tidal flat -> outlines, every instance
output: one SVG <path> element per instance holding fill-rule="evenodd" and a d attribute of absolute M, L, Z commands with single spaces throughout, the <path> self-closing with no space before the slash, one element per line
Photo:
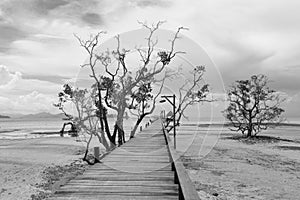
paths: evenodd
<path fill-rule="evenodd" d="M 270 129 L 264 132 L 260 133 L 261 137 L 250 139 L 242 138 L 238 133 L 230 131 L 228 127 L 212 126 L 201 127 L 190 125 L 183 126 L 179 127 L 177 137 L 178 149 L 182 154 L 182 160 L 189 174 L 195 185 L 201 199 L 227 200 L 256 199 L 297 199 L 300 195 L 299 187 L 300 177 L 300 126 L 280 126 L 275 129 Z M 188 143 L 188 148 L 184 145 Z"/>

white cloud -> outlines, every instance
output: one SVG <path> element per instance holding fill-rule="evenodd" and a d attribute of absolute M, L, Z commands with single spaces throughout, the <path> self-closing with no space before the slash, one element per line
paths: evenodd
<path fill-rule="evenodd" d="M 14 114 L 18 113 L 27 114 L 33 113 L 44 112 L 58 113 L 58 110 L 52 105 L 54 104 L 56 100 L 55 96 L 42 94 L 36 91 L 34 91 L 28 94 L 19 96 L 3 97 L 0 96 L 0 112 L 3 113 Z"/>
<path fill-rule="evenodd" d="M 53 106 L 53 103 L 57 101 L 57 93 L 61 90 L 61 85 L 53 83 L 47 81 L 43 81 L 34 79 L 23 79 L 20 72 L 11 73 L 7 67 L 2 65 L 0 68 L 0 113 L 30 113 L 46 111 L 51 112 L 57 112 Z"/>
<path fill-rule="evenodd" d="M 101 28 L 108 31 L 106 38 L 115 34 L 140 28 L 136 20 L 145 21 L 151 23 L 160 20 L 168 20 L 163 28 L 174 30 L 179 26 L 186 26 L 191 30 L 183 33 L 204 47 L 218 66 L 224 79 L 226 86 L 235 80 L 249 78 L 251 74 L 264 73 L 277 83 L 273 84 L 275 90 L 281 90 L 289 93 L 299 91 L 300 47 L 300 26 L 297 25 L 300 19 L 299 9 L 300 1 L 296 0 L 275 0 L 271 1 L 263 0 L 190 0 L 158 1 L 154 2 L 133 0 L 129 1 L 116 0 L 112 2 L 108 0 L 100 1 L 68 1 L 68 4 L 60 6 L 54 9 L 50 6 L 47 14 L 35 16 L 29 9 L 31 0 L 25 7 L 19 5 L 17 0 L 11 1 L 1 1 L 0 6 L 9 3 L 15 9 L 13 14 L 7 15 L 7 12 L 0 14 L 6 17 L 7 21 L 32 34 L 28 37 L 19 39 L 11 44 L 12 49 L 7 53 L 0 54 L 0 63 L 10 66 L 13 71 L 19 71 L 23 73 L 36 74 L 66 75 L 70 77 L 74 76 L 86 57 L 84 50 L 80 48 L 73 36 L 74 32 L 85 38 L 89 33 L 100 31 Z M 12 73 L 0 81 L 7 83 L 10 79 L 12 87 L 15 83 L 18 89 L 17 93 L 25 89 L 24 95 L 34 91 L 41 93 L 46 84 L 34 81 L 27 82 L 21 78 L 21 74 Z M 103 22 L 100 26 L 85 25 L 80 18 L 87 13 L 97 13 Z M 28 83 L 28 87 L 21 87 L 21 82 L 24 86 Z M 36 85 L 42 85 L 39 90 Z M 14 84 L 13 76 L 16 80 Z"/>
<path fill-rule="evenodd" d="M 0 89 L 3 88 L 8 88 L 8 89 L 12 88 L 21 77 L 21 73 L 20 72 L 10 73 L 7 67 L 3 65 L 0 65 Z"/>
<path fill-rule="evenodd" d="M 8 96 L 13 95 L 22 95 L 30 93 L 34 91 L 36 91 L 40 93 L 49 94 L 55 94 L 61 89 L 61 85 L 46 81 L 43 81 L 35 79 L 24 79 L 22 78 L 22 74 L 19 72 L 15 72 L 13 73 L 7 70 L 9 69 L 3 65 L 1 68 L 0 66 L 0 77 L 3 77 L 5 81 L 0 81 L 3 82 L 0 86 L 0 95 L 4 96 L 4 95 Z"/>
<path fill-rule="evenodd" d="M 12 43 L 11 46 L 14 50 L 11 50 L 12 54 L 0 56 L 0 60 L 7 65 L 11 66 L 12 70 L 16 71 L 20 71 L 24 73 L 34 74 L 53 75 L 61 75 L 68 76 L 72 77 L 78 72 L 80 64 L 84 61 L 85 55 L 83 50 L 76 44 L 69 41 L 55 38 L 48 38 L 40 36 L 32 39 L 19 40 Z"/>

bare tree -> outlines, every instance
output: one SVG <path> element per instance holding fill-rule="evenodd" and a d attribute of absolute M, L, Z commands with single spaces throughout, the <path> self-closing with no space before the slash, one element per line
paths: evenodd
<path fill-rule="evenodd" d="M 105 131 L 107 136 L 112 144 L 116 144 L 116 140 L 115 140 L 117 132 L 112 133 L 111 135 L 107 117 L 107 109 L 103 106 L 101 88 L 101 76 L 100 76 L 96 73 L 96 69 L 95 69 L 99 61 L 103 63 L 108 61 L 105 59 L 111 59 L 107 56 L 98 56 L 95 51 L 97 46 L 98 48 L 100 36 L 106 32 L 102 31 L 93 36 L 92 34 L 88 40 L 84 40 L 77 36 L 78 35 L 73 35 L 76 37 L 80 44 L 88 54 L 88 62 L 82 65 L 81 67 L 87 67 L 89 68 L 91 73 L 90 76 L 95 82 L 96 83 L 92 86 L 96 92 L 96 96 L 95 103 L 98 109 L 97 114 L 97 115 L 99 119 L 100 127 L 101 131 Z"/>
<path fill-rule="evenodd" d="M 126 57 L 129 51 L 124 49 L 121 50 L 121 44 L 119 35 L 116 37 L 117 41 L 117 49 L 113 52 L 114 58 L 118 61 L 118 65 L 117 69 L 121 68 L 122 72 L 121 76 L 119 76 L 118 88 L 117 92 L 113 95 L 109 94 L 108 97 L 113 97 L 114 100 L 105 101 L 110 108 L 117 110 L 117 118 L 115 127 L 122 133 L 118 136 L 124 134 L 123 127 L 123 120 L 125 111 L 127 108 L 131 108 L 131 103 L 128 99 L 136 88 L 139 88 L 141 83 L 147 83 L 155 80 L 155 76 L 163 72 L 165 68 L 178 53 L 184 53 L 179 51 L 175 51 L 175 41 L 179 38 L 179 34 L 181 30 L 186 29 L 182 27 L 178 28 L 178 29 L 173 38 L 170 45 L 170 49 L 166 51 L 159 51 L 155 56 L 155 48 L 158 43 L 158 40 L 153 38 L 155 32 L 159 29 L 163 22 L 159 22 L 150 26 L 145 23 L 139 23 L 148 30 L 148 36 L 146 40 L 147 45 L 146 48 L 135 48 L 140 57 L 140 68 L 134 73 L 128 70 L 128 65 L 126 61 Z M 150 112 L 145 112 L 138 117 L 136 124 L 139 124 L 145 116 L 154 112 L 150 110 Z M 135 131 L 133 131 L 130 137 L 134 136 Z M 119 139 L 119 144 L 121 141 L 124 137 Z M 114 102 L 116 103 L 114 105 L 110 104 Z M 114 101 L 118 98 L 118 102 Z M 155 106 L 152 106 L 153 110 Z"/>
<path fill-rule="evenodd" d="M 67 95 L 71 90 L 71 89 L 68 84 L 66 84 L 62 87 L 64 88 L 63 91 L 58 93 L 58 103 L 54 104 L 53 105 L 59 109 L 65 116 L 66 117 L 62 119 L 66 121 L 68 121 L 64 123 L 62 128 L 60 132 L 60 136 L 62 137 L 64 136 L 65 128 L 65 127 L 69 125 L 71 126 L 71 130 L 72 136 L 77 136 L 77 132 L 76 127 L 73 122 L 73 116 L 67 113 L 65 109 L 65 104 L 70 101 L 70 97 L 71 96 Z"/>
<path fill-rule="evenodd" d="M 134 91 L 139 87 L 141 83 L 145 83 L 153 81 L 156 75 L 158 75 L 163 72 L 165 68 L 176 55 L 184 52 L 175 51 L 175 42 L 179 37 L 179 32 L 186 28 L 180 27 L 171 40 L 170 49 L 165 51 L 161 51 L 156 54 L 155 48 L 159 40 L 153 38 L 154 33 L 159 29 L 163 22 L 159 22 L 150 26 L 145 23 L 140 23 L 143 27 L 147 29 L 149 33 L 146 39 L 147 44 L 146 48 L 135 48 L 141 59 L 136 61 L 135 65 L 138 65 L 140 61 L 140 68 L 135 72 L 129 70 L 129 65 L 126 61 L 126 57 L 130 51 L 123 48 L 121 48 L 121 43 L 120 36 L 116 36 L 117 46 L 115 50 L 111 51 L 107 51 L 100 54 L 95 54 L 95 48 L 97 45 L 99 40 L 98 38 L 101 33 L 85 41 L 76 36 L 80 44 L 87 52 L 90 58 L 88 63 L 82 66 L 84 67 L 88 66 L 91 71 L 91 76 L 95 81 L 94 87 L 98 89 L 98 97 L 97 106 L 99 110 L 99 118 L 101 127 L 105 126 L 106 132 L 112 143 L 115 139 L 115 136 L 118 135 L 118 144 L 125 142 L 123 122 L 125 111 L 129 108 L 131 103 L 129 99 Z M 102 102 L 102 99 L 105 103 L 105 106 L 117 112 L 117 117 L 112 136 L 110 133 L 106 118 L 107 111 Z M 99 62 L 104 69 L 105 73 L 97 76 L 95 72 L 95 65 Z M 117 66 L 112 66 L 113 60 L 117 61 Z M 140 122 L 144 117 L 136 119 Z"/>
<path fill-rule="evenodd" d="M 121 43 L 120 36 L 116 36 L 117 46 L 115 50 L 100 53 L 96 52 L 96 48 L 100 46 L 100 36 L 105 32 L 100 32 L 95 35 L 91 35 L 89 39 L 84 40 L 75 35 L 80 45 L 88 53 L 88 61 L 81 66 L 89 69 L 89 75 L 94 82 L 89 89 L 74 89 L 68 84 L 64 85 L 64 90 L 59 93 L 59 103 L 56 105 L 75 126 L 83 141 L 86 142 L 86 151 L 83 159 L 88 162 L 87 157 L 90 143 L 95 136 L 99 141 L 108 151 L 114 147 L 116 143 L 116 136 L 118 136 L 118 144 L 120 145 L 125 142 L 125 136 L 123 126 L 123 120 L 126 109 L 132 108 L 134 103 L 138 114 L 137 125 L 142 121 L 144 117 L 152 113 L 155 108 L 156 100 L 161 92 L 165 79 L 169 76 L 166 72 L 163 79 L 159 80 L 158 76 L 164 71 L 166 67 L 176 55 L 184 52 L 175 51 L 175 42 L 179 37 L 179 32 L 185 28 L 179 27 L 174 36 L 170 41 L 170 46 L 169 50 L 159 51 L 154 50 L 159 40 L 153 38 L 153 34 L 159 29 L 163 22 L 159 22 L 150 26 L 141 22 L 143 27 L 147 29 L 149 33 L 146 39 L 147 43 L 146 48 L 137 48 L 135 49 L 140 57 L 135 64 L 139 66 L 138 70 L 134 71 L 129 70 L 126 58 L 130 51 L 120 47 Z M 107 117 L 108 109 L 116 111 L 117 117 L 113 131 L 111 132 Z M 151 91 L 149 83 L 156 83 L 161 82 L 160 90 L 153 96 L 148 96 Z M 75 112 L 71 114 L 66 111 L 65 104 L 71 103 L 75 108 Z M 141 91 L 146 88 L 146 91 Z M 101 73 L 99 75 L 99 68 Z"/>
<path fill-rule="evenodd" d="M 227 92 L 228 96 L 229 106 L 224 112 L 226 118 L 231 122 L 234 128 L 233 130 L 242 132 L 242 134 L 247 134 L 247 137 L 251 137 L 268 128 L 275 125 L 281 121 L 280 116 L 284 111 L 280 106 L 284 99 L 280 98 L 279 93 L 273 90 L 268 87 L 268 78 L 264 75 L 254 75 L 248 80 L 242 80 L 236 81 L 234 85 Z"/>
<path fill-rule="evenodd" d="M 182 116 L 185 117 L 184 113 L 186 109 L 190 106 L 203 102 L 209 102 L 213 100 L 207 100 L 207 94 L 208 96 L 209 92 L 208 84 L 204 84 L 202 83 L 205 70 L 205 66 L 196 66 L 190 73 L 191 76 L 192 74 L 192 78 L 191 80 L 187 80 L 179 89 L 179 100 L 178 107 L 176 110 L 176 114 L 178 114 L 178 118 L 176 119 L 176 123 L 179 125 Z"/>
<path fill-rule="evenodd" d="M 215 100 L 211 99 L 208 99 L 209 89 L 209 85 L 207 84 L 203 84 L 203 76 L 205 72 L 205 67 L 203 66 L 196 66 L 193 70 L 189 72 L 189 76 L 193 78 L 189 79 L 186 79 L 185 81 L 182 85 L 178 90 L 178 95 L 175 112 L 176 116 L 176 122 L 175 126 L 179 126 L 181 121 L 182 117 L 187 118 L 188 118 L 185 114 L 186 109 L 191 106 L 204 102 L 211 102 Z M 172 130 L 174 127 L 170 125 L 173 120 L 169 119 L 167 122 L 168 131 Z"/>
<path fill-rule="evenodd" d="M 168 50 L 158 51 L 155 49 L 159 39 L 154 38 L 154 34 L 164 22 L 159 21 L 158 23 L 150 25 L 139 22 L 144 28 L 148 30 L 148 34 L 146 38 L 146 48 L 140 48 L 136 47 L 135 50 L 140 58 L 136 60 L 135 66 L 140 66 L 137 71 L 132 71 L 131 64 L 128 64 L 126 58 L 131 51 L 121 47 L 121 41 L 120 36 L 116 36 L 117 45 L 114 50 L 108 50 L 104 52 L 96 52 L 96 49 L 101 46 L 100 42 L 100 37 L 105 32 L 100 32 L 95 35 L 91 35 L 86 41 L 75 35 L 81 47 L 84 49 L 88 56 L 88 61 L 81 67 L 89 68 L 90 76 L 94 82 L 92 86 L 94 104 L 96 107 L 96 115 L 98 118 L 98 123 L 95 124 L 100 126 L 101 134 L 105 132 L 105 138 L 109 138 L 109 143 L 116 144 L 116 138 L 118 135 L 118 144 L 120 145 L 125 142 L 125 135 L 123 126 L 125 110 L 132 108 L 132 102 L 145 105 L 135 106 L 137 110 L 142 108 L 142 112 L 137 111 L 139 116 L 136 124 L 139 124 L 145 116 L 151 114 L 155 107 L 156 99 L 160 93 L 160 92 L 150 99 L 145 99 L 142 101 L 137 101 L 137 97 L 132 94 L 140 89 L 142 85 L 157 80 L 156 76 L 162 73 L 176 55 L 185 52 L 177 51 L 175 49 L 175 43 L 179 36 L 180 31 L 186 29 L 183 27 L 179 27 L 170 41 L 170 46 Z M 116 111 L 117 115 L 113 131 L 111 132 L 107 118 L 108 110 Z M 152 105 L 146 112 L 146 101 L 152 100 Z M 101 74 L 98 73 L 100 70 Z M 135 130 L 132 135 L 134 135 Z"/>
<path fill-rule="evenodd" d="M 107 138 L 104 132 L 99 125 L 99 118 L 97 115 L 98 110 L 94 103 L 95 101 L 96 91 L 95 89 L 90 91 L 86 89 L 77 89 L 79 88 L 74 89 L 69 85 L 65 83 L 63 91 L 59 93 L 59 102 L 56 106 L 60 105 L 59 109 L 68 116 L 72 123 L 76 128 L 78 135 L 77 135 L 80 139 L 79 141 L 86 143 L 86 147 L 84 157 L 82 159 L 90 164 L 94 164 L 87 159 L 90 143 L 92 140 L 93 136 L 97 137 L 100 143 L 105 147 L 108 152 L 113 146 Z M 71 104 L 72 108 L 72 115 L 71 111 L 67 112 L 64 105 Z"/>
<path fill-rule="evenodd" d="M 146 83 L 142 82 L 137 89 L 131 96 L 131 104 L 129 107 L 131 114 L 137 117 L 137 119 L 134 126 L 132 132 L 131 130 L 130 138 L 134 137 L 138 127 L 144 118 L 149 115 L 153 113 L 156 107 L 157 101 L 157 99 L 160 95 L 162 91 L 164 85 L 165 79 L 169 76 L 165 75 L 163 79 L 160 81 L 156 81 L 160 83 L 160 86 L 157 92 L 155 94 L 153 91 L 152 85 L 156 84 L 154 83 L 156 82 L 148 82 Z"/>

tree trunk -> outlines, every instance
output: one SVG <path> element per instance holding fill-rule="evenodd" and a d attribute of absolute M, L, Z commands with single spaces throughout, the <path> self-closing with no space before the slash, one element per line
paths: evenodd
<path fill-rule="evenodd" d="M 104 130 L 103 118 L 104 114 L 103 111 L 102 98 L 100 87 L 100 83 L 95 77 L 96 82 L 97 82 L 98 98 L 98 103 L 97 108 L 98 106 L 99 116 L 100 126 L 101 130 Z"/>
<path fill-rule="evenodd" d="M 175 126 L 179 126 L 180 125 L 180 121 L 183 113 L 182 112 L 178 112 L 178 116 L 179 115 L 177 119 L 176 118 L 176 122 Z"/>
<path fill-rule="evenodd" d="M 124 143 L 125 143 L 125 134 L 123 128 L 118 127 L 118 137 L 119 135 L 118 140 L 118 144 L 121 145 Z"/>
<path fill-rule="evenodd" d="M 139 120 L 137 120 L 135 125 L 134 126 L 133 130 L 131 131 L 130 138 L 134 138 L 136 131 L 138 127 L 142 120 L 139 118 L 137 119 Z"/>
<path fill-rule="evenodd" d="M 141 115 L 137 120 L 132 131 L 131 130 L 130 138 L 133 138 L 135 135 L 136 131 L 138 127 L 142 121 L 143 119 L 146 115 Z"/>
<path fill-rule="evenodd" d="M 121 145 L 123 144 L 125 140 L 125 136 L 123 128 L 123 120 L 125 111 L 125 107 L 121 106 L 118 113 L 117 117 L 116 124 L 117 127 L 116 127 L 118 131 L 118 144 Z"/>
<path fill-rule="evenodd" d="M 105 136 L 105 134 L 102 130 L 101 135 L 100 137 L 98 133 L 97 136 L 100 143 L 102 143 L 106 150 L 107 151 L 111 149 L 112 147 L 111 148 L 112 144 L 111 146 L 112 143 L 108 143 L 108 142 Z"/>
<path fill-rule="evenodd" d="M 112 137 L 113 142 L 114 140 L 114 145 L 116 145 L 116 136 L 118 132 L 117 125 L 115 122 L 114 129 Z"/>
<path fill-rule="evenodd" d="M 90 134 L 90 137 L 88 141 L 87 142 L 85 153 L 83 159 L 83 161 L 87 162 L 89 165 L 93 165 L 95 163 L 90 162 L 87 158 L 89 150 L 89 146 L 93 136 L 93 134 Z"/>
<path fill-rule="evenodd" d="M 248 124 L 247 137 L 251 137 L 252 135 L 253 127 L 251 114 L 252 114 L 250 110 L 249 112 L 249 120 Z"/>
<path fill-rule="evenodd" d="M 104 122 L 105 130 L 107 136 L 111 143 L 115 145 L 116 144 L 115 142 L 115 138 L 111 135 L 109 126 L 107 118 L 107 112 L 103 112 L 103 117 L 102 117 Z"/>
<path fill-rule="evenodd" d="M 249 128 L 247 133 L 247 137 L 251 137 L 252 135 L 252 128 Z"/>

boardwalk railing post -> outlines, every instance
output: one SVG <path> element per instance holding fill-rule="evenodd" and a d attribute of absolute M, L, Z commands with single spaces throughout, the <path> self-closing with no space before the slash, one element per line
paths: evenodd
<path fill-rule="evenodd" d="M 181 186 L 180 185 L 179 183 L 179 189 L 178 187 L 179 191 L 179 200 L 185 200 L 182 190 Z"/>
<path fill-rule="evenodd" d="M 172 160 L 171 154 L 169 150 L 168 148 L 169 161 L 171 164 L 171 166 L 172 172 L 174 168 L 175 170 L 175 166 L 173 166 L 174 162 L 173 164 L 173 158 Z"/>
<path fill-rule="evenodd" d="M 94 147 L 94 152 L 95 162 L 99 162 L 100 156 L 100 151 L 99 147 Z"/>
<path fill-rule="evenodd" d="M 178 175 L 175 168 L 174 173 L 174 182 L 175 184 L 179 184 L 178 177 Z"/>
<path fill-rule="evenodd" d="M 171 170 L 174 171 L 175 171 L 175 164 L 173 160 L 172 159 Z"/>

